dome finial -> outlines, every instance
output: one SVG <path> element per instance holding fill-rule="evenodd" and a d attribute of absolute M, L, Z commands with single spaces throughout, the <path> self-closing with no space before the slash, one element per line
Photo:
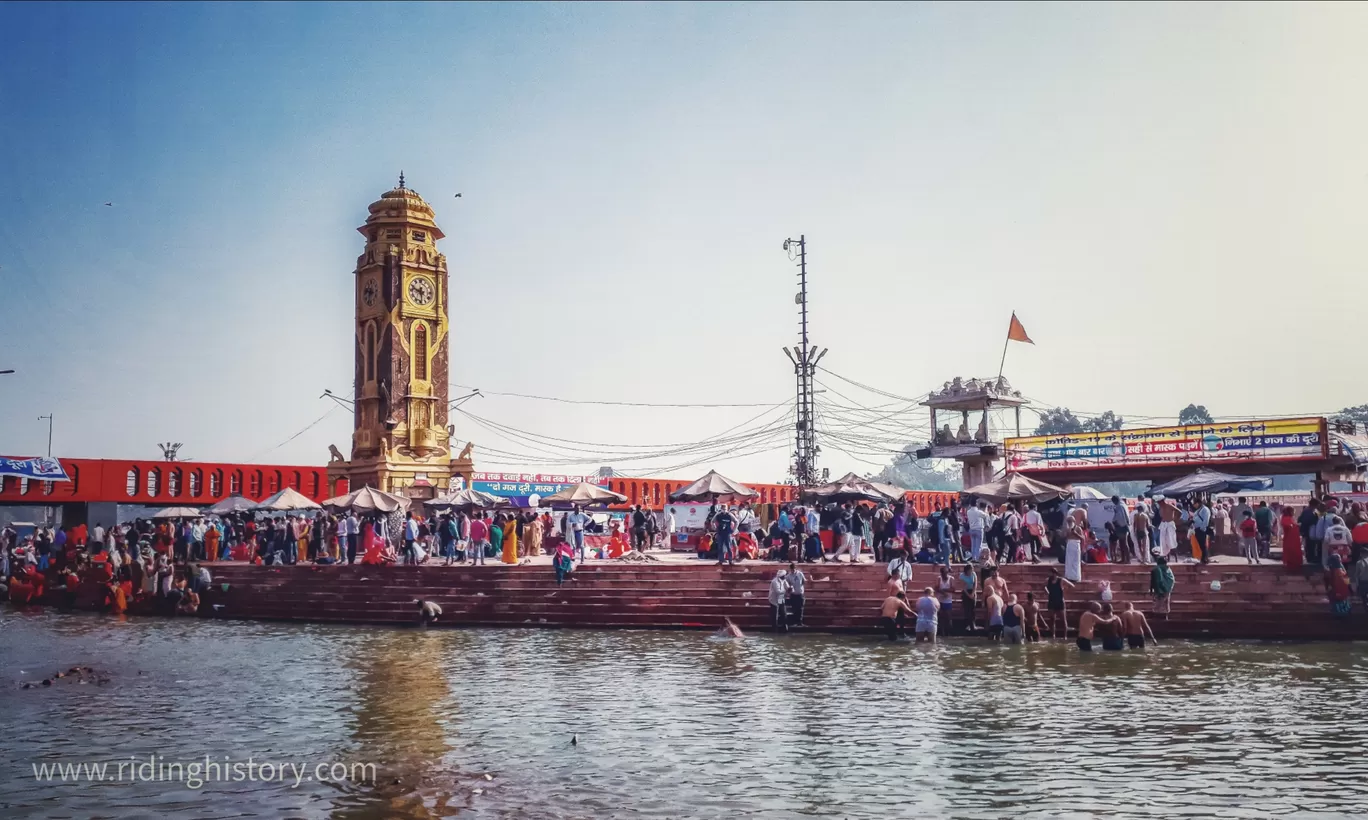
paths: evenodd
<path fill-rule="evenodd" d="M 399 176 L 399 180 L 398 189 L 405 189 L 405 178 L 402 169 Z"/>

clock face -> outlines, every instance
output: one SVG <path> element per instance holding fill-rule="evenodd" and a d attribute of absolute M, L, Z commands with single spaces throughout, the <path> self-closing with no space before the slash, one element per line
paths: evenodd
<path fill-rule="evenodd" d="M 435 287 L 432 281 L 424 277 L 416 277 L 409 283 L 408 294 L 410 301 L 419 306 L 426 306 L 433 303 L 435 296 Z"/>
<path fill-rule="evenodd" d="M 362 297 L 365 305 L 369 307 L 373 306 L 378 295 L 378 285 L 374 279 L 369 279 L 363 287 Z"/>

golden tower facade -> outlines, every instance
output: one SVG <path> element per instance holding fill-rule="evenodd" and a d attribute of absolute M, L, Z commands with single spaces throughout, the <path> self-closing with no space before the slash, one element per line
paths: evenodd
<path fill-rule="evenodd" d="M 329 477 L 348 479 L 351 490 L 367 486 L 424 499 L 446 492 L 453 474 L 448 428 L 448 377 L 449 283 L 446 257 L 436 247 L 443 235 L 432 209 L 416 191 L 407 187 L 401 172 L 399 185 L 371 204 L 364 224 L 358 228 L 366 243 L 355 267 L 354 422 L 350 462 L 334 458 Z"/>

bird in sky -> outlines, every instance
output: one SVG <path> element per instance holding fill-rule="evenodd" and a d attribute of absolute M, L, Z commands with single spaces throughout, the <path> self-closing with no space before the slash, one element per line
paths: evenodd
<path fill-rule="evenodd" d="M 461 193 L 457 193 L 453 196 L 456 198 L 461 198 L 462 196 L 462 194 Z"/>
<path fill-rule="evenodd" d="M 104 205 L 112 207 L 114 203 L 110 202 L 105 202 Z"/>

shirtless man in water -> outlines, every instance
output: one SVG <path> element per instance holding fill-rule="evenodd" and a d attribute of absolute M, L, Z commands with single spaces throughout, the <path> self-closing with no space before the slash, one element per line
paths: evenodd
<path fill-rule="evenodd" d="M 1096 624 L 1098 636 L 1102 639 L 1103 649 L 1107 651 L 1121 651 L 1124 647 L 1124 642 L 1122 636 L 1122 621 L 1113 611 L 1111 603 L 1103 603 L 1101 615 Z"/>
<path fill-rule="evenodd" d="M 890 641 L 896 641 L 904 631 L 905 618 L 909 615 L 916 616 L 915 611 L 907 604 L 905 592 L 899 592 L 886 598 L 881 606 L 880 619 L 880 625 L 884 629 Z"/>
<path fill-rule="evenodd" d="M 1005 600 L 1009 594 L 1008 585 L 1004 578 L 1001 577 L 996 567 L 991 567 L 985 574 L 985 578 L 983 584 L 985 596 L 996 593 L 999 598 Z"/>
<path fill-rule="evenodd" d="M 1004 605 L 1002 597 L 993 589 L 987 589 L 986 605 L 988 612 L 988 620 L 987 635 L 990 641 L 1000 641 L 1004 631 L 1003 611 Z"/>
<path fill-rule="evenodd" d="M 1091 602 L 1088 609 L 1079 617 L 1077 645 L 1081 652 L 1092 652 L 1092 643 L 1097 625 L 1100 620 L 1101 606 L 1096 602 Z"/>
<path fill-rule="evenodd" d="M 1123 626 L 1125 638 L 1129 647 L 1133 649 L 1142 649 L 1145 645 L 1145 637 L 1147 633 L 1151 643 L 1158 644 L 1144 614 L 1134 608 L 1134 603 L 1127 602 L 1123 611 L 1119 616 Z"/>

